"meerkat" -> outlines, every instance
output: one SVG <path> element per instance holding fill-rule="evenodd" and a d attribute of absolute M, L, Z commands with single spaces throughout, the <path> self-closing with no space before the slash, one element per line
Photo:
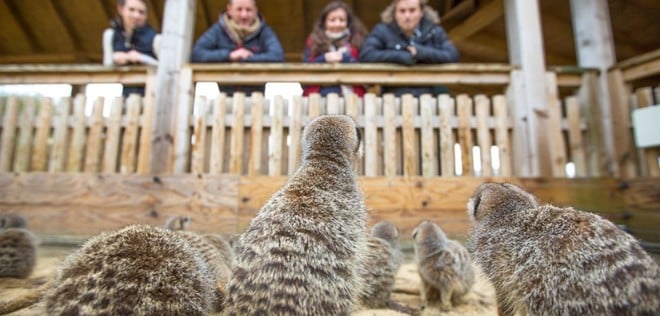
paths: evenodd
<path fill-rule="evenodd" d="M 252 220 L 248 228 L 241 236 L 236 266 L 228 286 L 228 293 L 225 315 L 347 315 L 356 308 L 362 288 L 359 264 L 365 251 L 367 233 L 366 226 L 367 213 L 354 169 L 360 146 L 359 132 L 353 120 L 345 115 L 329 115 L 316 118 L 304 127 L 302 139 L 302 157 L 300 166 L 284 187 L 275 193 Z"/>
<path fill-rule="evenodd" d="M 27 278 L 32 272 L 36 263 L 36 252 L 38 241 L 34 234 L 26 228 L 26 220 L 21 216 L 14 214 L 5 214 L 0 217 L 0 277 Z"/>
<path fill-rule="evenodd" d="M 428 221 L 422 221 L 413 231 L 415 258 L 421 281 L 421 295 L 423 306 L 436 308 L 446 311 L 457 305 L 464 303 L 464 298 L 469 292 L 475 281 L 475 275 L 472 265 L 472 259 L 467 249 L 457 241 L 449 239 L 441 228 L 435 223 Z"/>
<path fill-rule="evenodd" d="M 100 315 L 104 314 L 119 315 L 139 314 L 144 315 L 206 315 L 212 311 L 216 292 L 212 267 L 198 250 L 178 234 L 163 228 L 144 225 L 132 225 L 114 232 L 101 234 L 90 239 L 78 250 L 67 257 L 59 268 L 53 289 L 46 295 L 46 306 L 48 315 Z"/>
<path fill-rule="evenodd" d="M 485 183 L 478 188 L 466 206 L 473 225 L 469 235 L 474 257 L 495 286 L 499 314 L 504 315 L 513 315 L 517 312 L 532 315 L 656 315 L 660 309 L 660 272 L 657 264 L 640 246 L 636 240 L 609 221 L 595 214 L 580 211 L 570 207 L 561 208 L 550 205 L 540 205 L 533 195 L 512 184 Z"/>
<path fill-rule="evenodd" d="M 164 226 L 166 228 L 173 231 L 185 231 L 190 224 L 192 223 L 192 219 L 191 218 L 186 216 L 176 215 L 177 216 L 172 216 L 168 218 Z"/>
<path fill-rule="evenodd" d="M 362 306 L 370 308 L 384 308 L 390 306 L 390 297 L 393 287 L 396 275 L 402 260 L 402 255 L 398 244 L 399 232 L 397 228 L 393 223 L 386 221 L 381 221 L 372 227 L 370 236 L 367 239 L 367 247 L 363 262 L 362 261 L 364 288 L 361 297 Z"/>

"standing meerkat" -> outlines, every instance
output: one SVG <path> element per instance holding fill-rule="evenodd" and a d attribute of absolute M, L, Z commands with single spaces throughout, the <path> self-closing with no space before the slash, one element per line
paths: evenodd
<path fill-rule="evenodd" d="M 362 305 L 369 308 L 385 308 L 391 305 L 390 297 L 394 284 L 396 275 L 402 260 L 402 255 L 398 244 L 399 232 L 397 228 L 393 223 L 386 221 L 381 221 L 372 227 L 370 235 L 367 240 L 367 247 L 362 266 L 363 270 L 364 289 L 361 298 Z"/>
<path fill-rule="evenodd" d="M 26 228 L 26 220 L 21 216 L 13 214 L 5 214 L 0 217 L 0 277 L 4 277 L 27 278 L 33 271 L 36 261 L 36 250 L 38 242 L 36 237 Z"/>
<path fill-rule="evenodd" d="M 303 132 L 301 165 L 285 186 L 275 193 L 252 220 L 247 230 L 242 234 L 237 255 L 237 263 L 228 286 L 226 315 L 348 315 L 358 302 L 362 283 L 359 272 L 359 264 L 365 251 L 367 215 L 354 168 L 359 153 L 360 137 L 354 121 L 346 115 L 328 115 L 316 118 L 306 125 Z"/>
<path fill-rule="evenodd" d="M 210 265 L 196 248 L 175 232 L 163 228 L 144 225 L 132 225 L 117 231 L 103 234 L 91 238 L 78 250 L 67 257 L 59 268 L 54 287 L 46 296 L 46 307 L 48 315 L 134 315 L 205 315 L 211 312 L 216 295 L 213 272 Z"/>
<path fill-rule="evenodd" d="M 448 239 L 443 230 L 436 224 L 429 221 L 422 221 L 413 231 L 415 257 L 421 281 L 421 292 L 422 302 L 425 307 L 431 307 L 446 311 L 457 305 L 464 303 L 464 298 L 469 292 L 475 281 L 475 277 L 470 254 L 464 246 L 455 240 Z"/>
<path fill-rule="evenodd" d="M 640 246 L 636 240 L 609 221 L 597 215 L 569 208 L 561 208 L 550 205 L 539 205 L 535 197 L 513 184 L 485 183 L 478 188 L 468 203 L 468 213 L 473 223 L 470 236 L 475 258 L 495 286 L 499 314 L 504 315 L 513 315 L 517 312 L 532 315 L 656 315 L 660 309 L 660 274 L 658 266 Z"/>

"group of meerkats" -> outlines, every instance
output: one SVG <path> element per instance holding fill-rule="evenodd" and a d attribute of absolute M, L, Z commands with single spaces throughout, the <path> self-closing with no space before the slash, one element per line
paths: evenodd
<path fill-rule="evenodd" d="M 367 228 L 367 213 L 355 170 L 355 164 L 360 154 L 360 133 L 353 119 L 343 115 L 327 115 L 315 119 L 305 126 L 302 138 L 302 158 L 300 167 L 284 186 L 272 196 L 251 222 L 247 230 L 233 241 L 219 235 L 199 234 L 185 230 L 187 217 L 175 217 L 163 227 L 132 225 L 120 230 L 95 236 L 63 261 L 52 284 L 44 294 L 48 315 L 205 315 L 216 311 L 226 315 L 347 315 L 361 308 L 383 308 L 397 305 L 389 298 L 402 257 L 398 244 L 399 232 L 394 224 L 385 221 Z M 448 238 L 439 226 L 429 221 L 421 222 L 413 232 L 415 257 L 422 283 L 421 293 L 424 307 L 436 307 L 446 311 L 461 302 L 476 280 L 473 264 L 480 266 L 495 288 L 499 315 L 660 315 L 660 268 L 634 238 L 609 221 L 591 213 L 539 204 L 534 196 L 511 184 L 487 183 L 480 186 L 469 200 L 467 210 L 473 225 L 467 248 Z M 7 215 L 0 224 L 0 276 L 27 277 L 34 266 L 34 237 L 23 227 L 25 222 Z"/>

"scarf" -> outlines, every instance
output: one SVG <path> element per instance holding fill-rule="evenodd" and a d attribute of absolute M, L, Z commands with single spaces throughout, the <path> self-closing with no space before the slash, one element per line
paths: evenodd
<path fill-rule="evenodd" d="M 258 17 L 256 18 L 254 23 L 247 27 L 241 26 L 235 23 L 233 19 L 231 19 L 226 13 L 221 16 L 224 21 L 230 36 L 237 44 L 241 45 L 246 37 L 258 31 L 261 26 L 261 19 Z"/>

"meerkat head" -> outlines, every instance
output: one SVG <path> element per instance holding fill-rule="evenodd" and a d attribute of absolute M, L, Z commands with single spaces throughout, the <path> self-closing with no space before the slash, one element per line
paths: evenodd
<path fill-rule="evenodd" d="M 0 217 L 0 228 L 25 228 L 26 226 L 26 221 L 22 216 L 14 214 L 6 214 Z"/>
<path fill-rule="evenodd" d="M 467 209 L 470 219 L 474 222 L 478 221 L 494 212 L 507 212 L 518 211 L 526 209 L 534 208 L 538 206 L 538 202 L 534 196 L 515 185 L 506 183 L 484 183 L 478 187 L 473 196 L 467 203 Z"/>
<path fill-rule="evenodd" d="M 165 227 L 173 231 L 182 231 L 186 229 L 192 222 L 191 218 L 187 216 L 177 215 L 178 216 L 173 216 L 168 219 L 165 225 Z"/>
<path fill-rule="evenodd" d="M 371 229 L 371 236 L 383 239 L 387 241 L 394 246 L 398 240 L 399 234 L 398 229 L 394 223 L 387 221 L 381 221 L 373 226 Z"/>
<path fill-rule="evenodd" d="M 338 154 L 353 161 L 359 157 L 361 149 L 361 136 L 360 132 L 352 118 L 345 115 L 325 115 L 316 118 L 307 124 L 303 130 L 302 141 L 302 159 L 304 160 L 308 158 L 312 155 L 334 156 Z"/>
<path fill-rule="evenodd" d="M 430 221 L 426 220 L 416 226 L 412 233 L 412 237 L 416 244 L 422 244 L 432 246 L 442 246 L 447 242 L 447 237 L 443 230 L 436 224 Z"/>

